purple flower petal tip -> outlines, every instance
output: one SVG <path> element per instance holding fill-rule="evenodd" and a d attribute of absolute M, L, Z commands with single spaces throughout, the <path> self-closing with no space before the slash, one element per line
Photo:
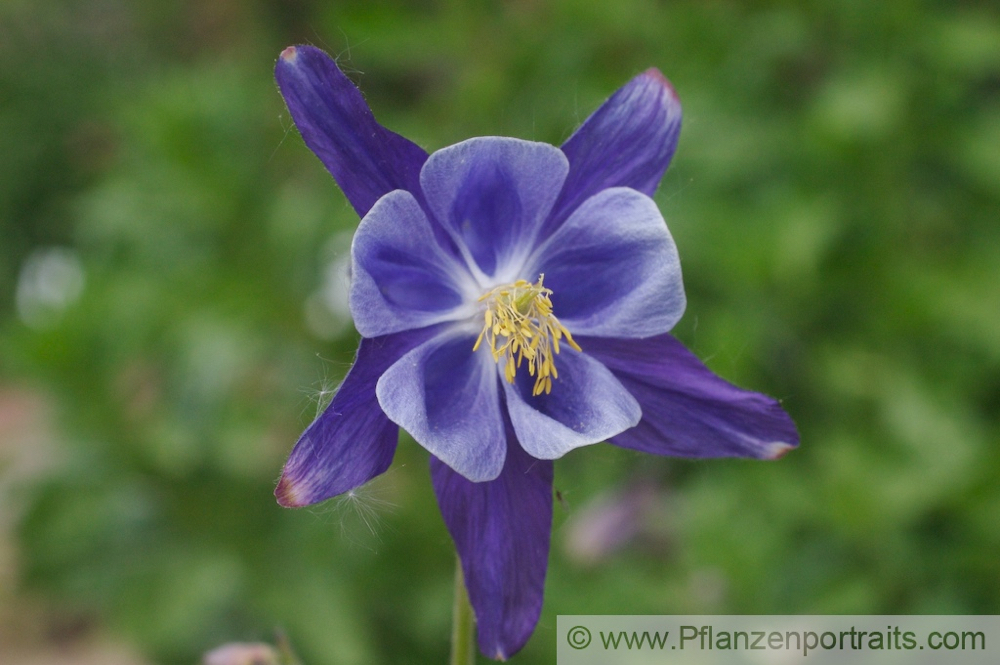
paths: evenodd
<path fill-rule="evenodd" d="M 795 443 L 775 442 L 765 445 L 765 454 L 761 459 L 772 460 L 777 460 L 782 458 L 788 453 L 798 447 L 798 442 L 797 439 Z"/>
<path fill-rule="evenodd" d="M 310 504 L 305 494 L 301 491 L 301 487 L 295 484 L 287 475 L 283 475 L 280 479 L 275 489 L 274 493 L 278 503 L 282 506 L 288 508 L 294 508 L 303 507 Z"/>
<path fill-rule="evenodd" d="M 655 68 L 651 68 L 635 77 L 611 96 L 590 116 L 561 147 L 570 162 L 570 172 L 550 219 L 542 234 L 548 235 L 588 198 L 610 187 L 629 187 L 649 196 L 653 195 L 671 160 L 678 142 L 682 113 L 676 92 L 667 79 Z"/>
<path fill-rule="evenodd" d="M 282 52 L 275 66 L 275 78 L 294 122 L 306 144 L 328 169 L 359 214 L 363 216 L 380 197 L 396 189 L 419 192 L 417 177 L 427 155 L 422 148 L 378 124 L 358 88 L 346 77 L 332 58 L 324 52 L 312 46 L 290 46 Z"/>
<path fill-rule="evenodd" d="M 643 72 L 641 75 L 650 78 L 666 89 L 673 100 L 674 101 L 679 104 L 679 98 L 671 82 L 655 67 L 651 67 Z"/>
<path fill-rule="evenodd" d="M 777 401 L 769 396 L 736 387 L 716 375 L 669 333 L 641 340 L 581 338 L 580 345 L 610 369 L 636 398 L 642 407 L 643 417 L 639 425 L 615 437 L 611 442 L 617 445 L 654 454 L 690 458 L 741 457 L 769 460 L 777 459 L 798 445 L 799 437 L 795 424 Z"/>

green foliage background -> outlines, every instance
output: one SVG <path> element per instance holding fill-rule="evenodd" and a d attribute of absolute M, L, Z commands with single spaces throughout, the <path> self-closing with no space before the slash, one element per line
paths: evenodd
<path fill-rule="evenodd" d="M 560 143 L 600 102 L 637 72 L 655 65 L 674 83 L 685 109 L 678 154 L 656 197 L 681 251 L 690 305 L 676 333 L 717 372 L 735 383 L 778 396 L 801 428 L 802 448 L 776 463 L 654 459 L 598 445 L 557 462 L 558 505 L 545 608 L 538 631 L 515 663 L 552 663 L 557 613 L 999 613 L 1000 600 L 1000 12 L 996 4 L 963 2 L 557 0 L 453 1 L 167 0 L 155 3 L 7 0 L 0 14 L 0 388 L 43 395 L 51 405 L 54 460 L 43 475 L 10 479 L 3 502 L 17 513 L 18 589 L 5 598 L 40 597 L 60 614 L 94 621 L 159 663 L 190 663 L 222 641 L 268 639 L 282 627 L 307 663 L 442 663 L 447 655 L 453 551 L 430 490 L 424 451 L 406 439 L 389 474 L 352 497 L 296 512 L 280 509 L 270 496 L 285 455 L 349 366 L 357 338 L 350 325 L 325 306 L 357 216 L 293 128 L 271 76 L 276 55 L 288 44 L 313 43 L 339 56 L 383 124 L 433 150 L 474 135 L 500 134 Z M 588 502 L 640 479 L 660 488 L 641 537 L 596 565 L 583 565 L 565 542 Z M 52 251 L 83 270 L 78 299 L 31 300 L 26 265 Z"/>

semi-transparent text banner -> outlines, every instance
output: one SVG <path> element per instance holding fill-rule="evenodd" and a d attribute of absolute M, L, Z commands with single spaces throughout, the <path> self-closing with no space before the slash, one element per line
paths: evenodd
<path fill-rule="evenodd" d="M 1000 615 L 753 615 L 749 616 L 673 615 L 559 615 L 557 621 L 557 665 L 825 665 L 829 664 L 912 665 L 947 663 L 958 665 L 994 665 L 1000 662 Z"/>

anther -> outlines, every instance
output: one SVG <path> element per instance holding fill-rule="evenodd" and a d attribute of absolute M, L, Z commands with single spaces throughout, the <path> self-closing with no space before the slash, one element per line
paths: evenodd
<path fill-rule="evenodd" d="M 551 392 L 553 379 L 558 378 L 553 356 L 560 352 L 560 340 L 564 338 L 574 350 L 581 350 L 568 331 L 553 314 L 550 296 L 553 291 L 543 286 L 544 275 L 540 275 L 535 285 L 523 280 L 493 288 L 478 299 L 486 304 L 483 328 L 472 350 L 477 350 L 485 338 L 495 362 L 505 359 L 504 376 L 512 384 L 523 361 L 527 360 L 529 375 L 536 377 L 532 395 Z"/>

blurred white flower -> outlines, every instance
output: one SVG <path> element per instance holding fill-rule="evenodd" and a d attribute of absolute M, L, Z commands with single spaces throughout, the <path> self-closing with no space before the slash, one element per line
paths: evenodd
<path fill-rule="evenodd" d="M 16 305 L 19 317 L 28 326 L 37 329 L 49 328 L 56 324 L 65 310 L 79 299 L 84 287 L 85 277 L 82 265 L 75 251 L 65 247 L 46 247 L 37 249 L 25 260 L 21 268 L 16 289 Z"/>
<path fill-rule="evenodd" d="M 351 234 L 347 232 L 335 235 L 326 245 L 324 254 L 327 258 L 322 275 L 322 281 L 318 288 L 309 295 L 305 303 L 305 320 L 307 328 L 312 334 L 321 339 L 332 339 L 343 333 L 352 323 L 349 305 L 350 275 L 351 259 L 350 254 Z"/>

